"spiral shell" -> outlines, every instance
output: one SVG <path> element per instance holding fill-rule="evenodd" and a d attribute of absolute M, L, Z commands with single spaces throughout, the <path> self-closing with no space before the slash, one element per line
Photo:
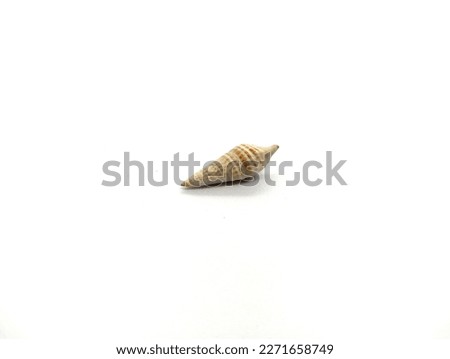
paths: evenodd
<path fill-rule="evenodd" d="M 279 146 L 275 145 L 267 147 L 260 147 L 246 144 L 242 144 L 235 147 L 227 153 L 201 170 L 197 172 L 187 180 L 182 182 L 181 185 L 187 188 L 208 186 L 228 182 L 251 178 L 265 167 L 274 153 L 278 150 Z"/>

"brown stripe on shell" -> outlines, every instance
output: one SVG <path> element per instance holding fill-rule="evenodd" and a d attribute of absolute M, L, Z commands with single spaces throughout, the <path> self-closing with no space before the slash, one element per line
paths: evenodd
<path fill-rule="evenodd" d="M 237 155 L 239 157 L 240 165 L 248 160 L 248 156 L 247 153 L 243 150 L 242 146 L 238 146 L 234 148 L 234 151 Z"/>
<path fill-rule="evenodd" d="M 256 148 L 254 146 L 250 145 L 243 145 L 256 157 L 254 158 L 259 160 L 259 155 Z"/>
<path fill-rule="evenodd" d="M 253 153 L 250 151 L 248 149 L 246 145 L 241 145 L 240 148 L 246 153 L 247 157 L 247 161 L 250 161 L 257 160 L 257 158 L 254 158 Z"/>

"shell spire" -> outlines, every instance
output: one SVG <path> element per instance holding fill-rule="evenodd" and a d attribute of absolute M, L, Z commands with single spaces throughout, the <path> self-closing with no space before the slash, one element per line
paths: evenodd
<path fill-rule="evenodd" d="M 267 147 L 262 147 L 246 144 L 242 144 L 235 147 L 215 161 L 211 162 L 208 166 L 197 172 L 188 179 L 182 182 L 181 186 L 188 188 L 202 187 L 251 178 L 265 167 L 274 153 L 278 150 L 279 146 L 275 145 Z"/>

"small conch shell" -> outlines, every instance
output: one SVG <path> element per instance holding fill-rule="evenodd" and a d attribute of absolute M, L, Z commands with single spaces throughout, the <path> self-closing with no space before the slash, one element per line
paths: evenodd
<path fill-rule="evenodd" d="M 197 172 L 187 180 L 182 182 L 181 185 L 187 188 L 208 186 L 228 182 L 236 181 L 254 177 L 256 173 L 262 170 L 267 164 L 274 153 L 278 150 L 279 146 L 275 145 L 267 147 L 260 147 L 246 144 L 242 144 L 235 147 L 227 153 L 201 170 Z"/>

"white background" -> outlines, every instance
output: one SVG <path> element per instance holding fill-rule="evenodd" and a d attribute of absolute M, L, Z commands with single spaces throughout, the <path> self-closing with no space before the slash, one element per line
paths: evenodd
<path fill-rule="evenodd" d="M 450 338 L 449 179 L 450 12 L 445 1 L 312 2 L 214 1 L 119 2 L 115 1 L 40 2 L 4 1 L 0 6 L 0 212 L 0 338 L 29 338 L 139 340 L 287 338 L 294 339 L 321 338 L 330 342 L 339 338 Z M 281 145 L 273 160 L 292 160 L 298 172 L 307 160 L 324 161 L 326 150 L 332 150 L 335 160 L 348 160 L 340 172 L 349 185 L 285 187 L 288 176 L 273 174 L 278 186 L 222 187 L 188 192 L 171 183 L 167 187 L 138 186 L 136 173 L 131 187 L 102 187 L 102 164 L 109 160 L 123 161 L 123 152 L 129 151 L 133 160 L 154 161 L 156 167 L 179 151 L 184 159 L 192 151 L 201 162 L 214 159 L 238 144 Z"/>

